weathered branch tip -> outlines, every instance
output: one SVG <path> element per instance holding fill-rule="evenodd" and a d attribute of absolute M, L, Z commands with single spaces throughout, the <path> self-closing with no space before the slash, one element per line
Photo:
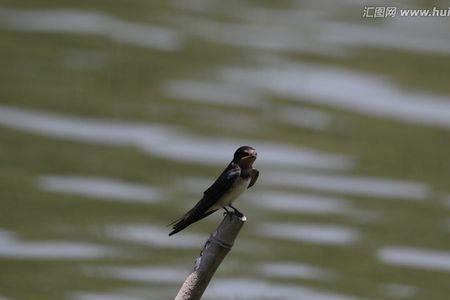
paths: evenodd
<path fill-rule="evenodd" d="M 212 277 L 222 261 L 231 249 L 238 234 L 247 219 L 244 215 L 239 216 L 233 213 L 225 215 L 222 221 L 206 242 L 195 262 L 194 268 L 190 275 L 186 279 L 174 300 L 195 300 L 200 299 L 208 285 Z"/>

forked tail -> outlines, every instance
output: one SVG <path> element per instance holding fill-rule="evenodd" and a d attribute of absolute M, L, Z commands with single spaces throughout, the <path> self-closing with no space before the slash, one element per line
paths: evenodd
<path fill-rule="evenodd" d="M 192 212 L 189 212 L 182 217 L 176 220 L 169 224 L 170 227 L 171 225 L 173 230 L 169 233 L 169 237 L 170 236 L 177 233 L 192 224 L 202 219 L 215 212 L 217 210 L 213 210 L 202 214 L 196 214 Z"/>

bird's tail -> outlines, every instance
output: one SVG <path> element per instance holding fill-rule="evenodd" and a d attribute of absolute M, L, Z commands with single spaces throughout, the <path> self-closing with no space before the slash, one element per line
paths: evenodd
<path fill-rule="evenodd" d="M 182 217 L 174 221 L 167 226 L 172 226 L 173 230 L 169 233 L 169 237 L 170 236 L 177 233 L 192 224 L 202 219 L 215 212 L 217 210 L 213 210 L 207 212 L 203 214 L 193 214 L 190 212 L 187 213 Z"/>

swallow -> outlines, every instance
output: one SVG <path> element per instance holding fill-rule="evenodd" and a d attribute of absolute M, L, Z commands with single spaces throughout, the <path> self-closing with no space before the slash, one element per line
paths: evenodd
<path fill-rule="evenodd" d="M 170 236 L 182 230 L 192 224 L 206 217 L 220 209 L 223 208 L 226 214 L 231 213 L 226 207 L 230 207 L 237 216 L 241 217 L 244 215 L 232 205 L 234 200 L 247 189 L 253 186 L 257 180 L 259 175 L 259 171 L 253 168 L 253 164 L 257 157 L 257 153 L 255 149 L 249 146 L 241 146 L 235 152 L 232 160 L 212 185 L 203 193 L 203 197 L 199 200 L 197 204 L 180 218 L 169 224 L 173 230 L 168 234 Z"/>

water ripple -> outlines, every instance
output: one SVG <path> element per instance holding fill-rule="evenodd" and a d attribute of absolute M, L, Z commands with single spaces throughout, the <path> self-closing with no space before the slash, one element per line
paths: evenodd
<path fill-rule="evenodd" d="M 162 90 L 165 95 L 169 97 L 181 100 L 204 103 L 215 104 L 219 104 L 229 106 L 240 106 L 255 107 L 262 103 L 261 94 L 253 89 L 247 89 L 228 84 L 222 82 L 218 83 L 188 80 L 172 80 L 167 82 L 162 86 Z"/>
<path fill-rule="evenodd" d="M 336 198 L 305 194 L 278 192 L 265 192 L 263 193 L 252 194 L 248 196 L 251 200 L 251 203 L 259 207 L 261 206 L 271 211 L 275 210 L 290 213 L 322 214 L 347 214 L 356 211 L 347 200 Z"/>
<path fill-rule="evenodd" d="M 219 279 L 212 281 L 205 293 L 205 299 L 277 299 L 281 300 L 296 299 L 321 300 L 356 300 L 357 298 L 345 295 L 332 293 L 298 285 L 285 285 L 272 283 L 261 280 L 242 278 L 235 279 Z"/>
<path fill-rule="evenodd" d="M 335 274 L 331 271 L 326 269 L 313 266 L 306 264 L 301 264 L 290 262 L 273 262 L 269 263 L 261 264 L 260 269 L 261 273 L 272 278 L 301 279 L 326 280 L 335 277 Z"/>
<path fill-rule="evenodd" d="M 96 259 L 116 255 L 117 252 L 108 247 L 85 243 L 83 242 L 61 241 L 24 241 L 20 239 L 14 234 L 8 231 L 0 229 L 0 257 L 18 259 L 38 259 L 49 260 Z"/>
<path fill-rule="evenodd" d="M 279 239 L 284 239 L 322 245 L 345 245 L 353 243 L 359 238 L 359 232 L 355 229 L 348 227 L 333 225 L 312 224 L 300 223 L 261 223 L 256 231 L 260 235 L 267 237 Z"/>
<path fill-rule="evenodd" d="M 322 104 L 337 108 L 383 118 L 390 118 L 406 122 L 450 128 L 450 104 L 448 97 L 405 91 L 383 78 L 365 73 L 309 64 L 278 63 L 275 67 L 263 67 L 256 69 L 228 68 L 222 72 L 222 76 L 225 80 L 248 88 L 252 87 L 258 90 L 267 91 L 283 96 L 292 97 L 302 102 L 309 102 L 313 104 Z"/>
<path fill-rule="evenodd" d="M 382 262 L 393 265 L 429 270 L 434 270 L 439 271 L 450 272 L 450 251 L 439 251 L 435 250 L 418 248 L 395 246 L 385 247 L 378 251 L 378 257 Z"/>
<path fill-rule="evenodd" d="M 96 275 L 130 281 L 144 282 L 157 283 L 161 284 L 164 283 L 168 284 L 173 283 L 180 283 L 184 281 L 188 274 L 186 270 L 173 268 L 174 267 L 161 267 L 149 266 L 147 267 L 103 267 L 94 271 L 89 273 Z"/>
<path fill-rule="evenodd" d="M 104 199 L 116 201 L 154 202 L 161 196 L 161 192 L 155 188 L 149 186 L 121 181 L 114 179 L 82 176 L 52 175 L 39 176 L 38 185 L 44 191 L 55 192 Z"/>
<path fill-rule="evenodd" d="M 0 27 L 6 28 L 19 31 L 38 32 L 99 35 L 107 37 L 114 41 L 122 43 L 152 48 L 162 50 L 176 50 L 180 48 L 180 37 L 174 30 L 159 26 L 142 24 L 124 21 L 103 12 L 72 10 L 24 10 L 0 8 Z"/>
<path fill-rule="evenodd" d="M 206 237 L 202 235 L 189 233 L 184 233 L 176 237 L 177 238 L 167 236 L 169 231 L 167 228 L 148 225 L 137 224 L 135 225 L 114 225 L 107 228 L 106 234 L 112 238 L 120 240 L 158 248 L 192 248 L 197 249 L 201 247 L 206 240 Z"/>
<path fill-rule="evenodd" d="M 276 187 L 305 188 L 321 191 L 343 194 L 381 198 L 392 198 L 408 200 L 417 200 L 426 199 L 430 193 L 429 187 L 424 183 L 376 177 L 352 176 L 341 174 L 336 175 L 299 172 L 266 172 L 262 179 L 265 184 Z"/>
<path fill-rule="evenodd" d="M 74 293 L 71 298 L 71 299 L 76 300 L 146 300 L 149 298 L 142 296 L 143 297 L 135 296 L 131 296 L 125 295 L 127 294 L 123 292 L 117 293 L 101 293 L 77 292 L 79 293 Z"/>
<path fill-rule="evenodd" d="M 75 117 L 52 113 L 21 109 L 5 106 L 0 106 L 0 124 L 12 128 L 50 137 L 82 142 L 117 146 L 134 145 L 145 152 L 168 159 L 214 165 L 223 165 L 230 161 L 233 153 L 238 146 L 249 144 L 257 149 L 260 156 L 265 157 L 258 164 L 281 167 L 301 167 L 337 170 L 348 169 L 352 167 L 354 163 L 353 159 L 348 156 L 323 152 L 305 148 L 298 148 L 286 145 L 261 141 L 244 140 L 238 139 L 210 138 L 193 135 L 176 127 L 144 123 L 111 121 L 99 119 Z"/>

